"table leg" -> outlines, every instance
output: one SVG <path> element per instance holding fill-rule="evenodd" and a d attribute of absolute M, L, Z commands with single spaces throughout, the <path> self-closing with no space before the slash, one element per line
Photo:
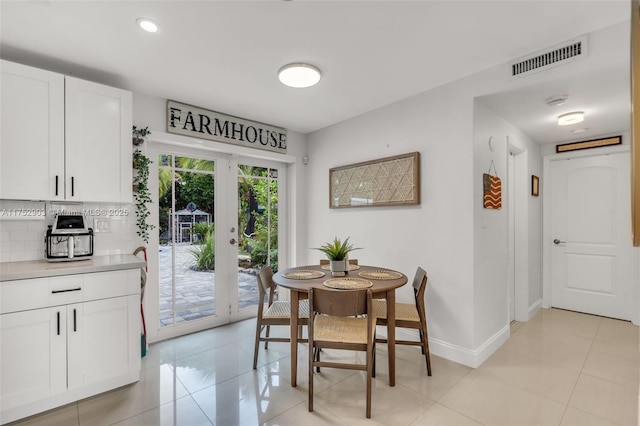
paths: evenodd
<path fill-rule="evenodd" d="M 298 327 L 299 305 L 299 293 L 296 291 L 290 291 L 291 307 L 291 328 L 290 332 L 291 354 L 291 383 L 292 387 L 297 387 L 297 371 L 298 349 Z"/>
<path fill-rule="evenodd" d="M 387 291 L 386 299 L 387 305 L 387 323 L 388 331 L 387 329 L 388 340 L 389 384 L 391 386 L 395 386 L 395 334 L 396 330 L 395 323 L 395 289 Z"/>

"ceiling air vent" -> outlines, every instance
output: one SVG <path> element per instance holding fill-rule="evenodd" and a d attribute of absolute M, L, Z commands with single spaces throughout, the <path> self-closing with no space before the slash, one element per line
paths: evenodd
<path fill-rule="evenodd" d="M 511 78 L 521 77 L 550 68 L 564 64 L 587 56 L 587 36 L 582 37 L 535 53 L 509 63 L 510 75 Z"/>

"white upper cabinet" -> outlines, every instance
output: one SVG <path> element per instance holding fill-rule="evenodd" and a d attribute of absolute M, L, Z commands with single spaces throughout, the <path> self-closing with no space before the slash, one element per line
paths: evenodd
<path fill-rule="evenodd" d="M 132 179 L 131 159 L 132 97 L 130 92 L 2 60 L 2 107 L 0 114 L 2 137 L 0 144 L 0 199 L 56 200 L 131 203 L 132 199 L 131 185 Z"/>
<path fill-rule="evenodd" d="M 66 199 L 74 201 L 112 202 L 132 202 L 132 145 L 131 141 L 132 117 L 132 96 L 130 92 L 70 77 L 65 77 L 65 119 L 66 137 L 65 141 L 66 161 Z"/>
<path fill-rule="evenodd" d="M 1 61 L 0 94 L 1 98 L 0 121 L 1 134 L 0 145 L 0 199 L 63 200 L 64 194 L 64 75 L 5 61 Z"/>

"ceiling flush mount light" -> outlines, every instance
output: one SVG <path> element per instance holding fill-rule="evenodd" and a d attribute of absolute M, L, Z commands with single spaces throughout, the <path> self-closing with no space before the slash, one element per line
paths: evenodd
<path fill-rule="evenodd" d="M 156 23 L 151 20 L 147 18 L 138 18 L 136 21 L 137 25 L 145 31 L 152 33 L 158 32 L 159 28 L 159 27 Z"/>
<path fill-rule="evenodd" d="M 557 122 L 558 125 L 570 125 L 582 122 L 584 119 L 584 112 L 580 111 L 571 112 L 560 115 Z"/>
<path fill-rule="evenodd" d="M 299 88 L 304 88 L 313 86 L 319 82 L 321 77 L 320 70 L 313 65 L 301 63 L 293 63 L 284 66 L 278 70 L 278 75 L 280 82 L 290 87 Z"/>

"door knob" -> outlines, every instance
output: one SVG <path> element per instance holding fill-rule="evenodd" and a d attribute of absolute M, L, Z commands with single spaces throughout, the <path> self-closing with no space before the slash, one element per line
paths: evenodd
<path fill-rule="evenodd" d="M 232 238 L 230 241 L 231 246 L 232 245 L 235 245 L 236 244 L 236 240 Z"/>
<path fill-rule="evenodd" d="M 559 239 L 555 239 L 554 238 L 553 243 L 557 245 L 559 244 L 563 244 L 567 242 L 565 241 L 560 241 Z"/>

